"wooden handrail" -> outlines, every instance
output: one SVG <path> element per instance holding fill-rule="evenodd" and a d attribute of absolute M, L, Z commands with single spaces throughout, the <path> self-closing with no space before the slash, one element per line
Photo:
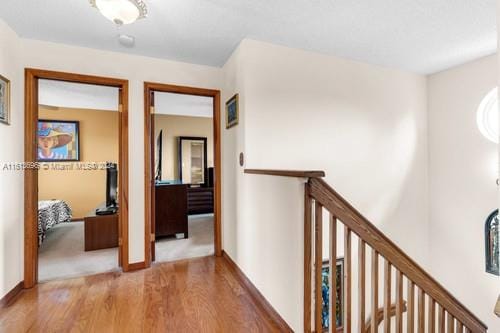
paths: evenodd
<path fill-rule="evenodd" d="M 304 178 L 320 178 L 325 177 L 325 172 L 320 170 L 282 170 L 260 169 L 245 169 L 243 173 L 250 174 L 268 175 L 275 176 L 289 177 Z"/>
<path fill-rule="evenodd" d="M 380 307 L 376 313 L 376 324 L 377 328 L 383 320 L 384 318 L 384 309 Z M 371 329 L 371 317 L 366 320 L 365 326 L 364 333 L 370 333 Z M 390 308 L 390 317 L 392 317 L 396 316 L 397 312 L 396 308 L 396 304 L 392 304 Z M 406 302 L 404 302 L 403 305 L 402 309 L 402 313 L 406 312 L 407 311 Z M 378 329 L 375 330 L 378 331 Z"/>
<path fill-rule="evenodd" d="M 487 327 L 480 320 L 422 268 L 389 239 L 322 179 L 313 177 L 309 179 L 306 191 L 321 206 L 327 209 L 331 214 L 337 218 L 348 228 L 371 247 L 376 255 L 380 254 L 383 257 L 393 266 L 402 273 L 421 290 L 447 311 L 452 323 L 454 318 L 464 325 L 470 330 L 475 333 L 487 332 Z"/>
<path fill-rule="evenodd" d="M 390 332 L 390 318 L 396 315 L 396 327 L 400 331 L 403 324 L 402 312 L 407 311 L 407 323 L 411 328 L 416 322 L 419 332 L 425 330 L 425 299 L 429 300 L 428 326 L 432 332 L 436 326 L 434 308 L 438 309 L 438 327 L 444 329 L 446 313 L 446 324 L 449 330 L 453 328 L 454 322 L 459 329 L 466 326 L 467 332 L 478 333 L 487 333 L 487 326 L 405 253 L 322 179 L 326 174 L 322 171 L 244 169 L 244 173 L 277 176 L 304 178 L 308 179 L 305 189 L 304 252 L 304 318 L 305 332 L 322 331 L 319 314 L 322 294 L 310 289 L 314 280 L 315 290 L 319 290 L 320 281 L 318 277 L 321 272 L 319 268 L 323 257 L 321 249 L 322 229 L 322 209 L 325 208 L 330 214 L 330 230 L 335 229 L 337 220 L 344 225 L 345 269 L 343 277 L 346 287 L 345 293 L 346 321 L 345 332 L 351 331 L 351 249 L 351 232 L 359 237 L 358 243 L 360 247 L 359 268 L 364 277 L 365 256 L 364 251 L 365 245 L 371 247 L 371 273 L 372 277 L 371 290 L 371 312 L 377 314 L 367 322 L 361 321 L 362 331 L 372 330 L 370 326 L 377 327 L 383 320 L 385 333 Z M 384 257 L 384 306 L 381 312 L 378 306 L 378 276 L 379 256 Z M 396 269 L 396 306 L 390 306 L 391 292 L 391 270 Z M 360 288 L 359 318 L 364 318 L 365 301 L 364 282 L 363 278 Z M 408 281 L 408 310 L 402 298 L 403 292 L 403 277 Z M 315 328 L 311 330 L 312 319 L 310 308 L 314 303 Z M 332 231 L 330 243 L 332 249 L 336 248 L 336 235 Z M 330 250 L 330 258 L 334 257 L 335 251 Z M 314 293 L 314 302 L 310 301 Z M 415 298 L 415 291 L 419 294 Z"/>

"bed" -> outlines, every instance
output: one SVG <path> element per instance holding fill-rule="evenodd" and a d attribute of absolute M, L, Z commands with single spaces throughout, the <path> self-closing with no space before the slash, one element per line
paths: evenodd
<path fill-rule="evenodd" d="M 46 236 L 46 232 L 57 224 L 65 222 L 70 222 L 72 216 L 72 212 L 70 207 L 65 201 L 61 200 L 44 200 L 38 202 L 38 241 L 39 245 L 41 245 Z"/>

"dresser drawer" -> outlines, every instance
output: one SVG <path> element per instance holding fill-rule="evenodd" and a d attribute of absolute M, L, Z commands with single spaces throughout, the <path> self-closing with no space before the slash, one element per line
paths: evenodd
<path fill-rule="evenodd" d="M 200 214 L 213 213 L 214 198 L 213 193 L 213 188 L 188 188 L 188 214 Z"/>

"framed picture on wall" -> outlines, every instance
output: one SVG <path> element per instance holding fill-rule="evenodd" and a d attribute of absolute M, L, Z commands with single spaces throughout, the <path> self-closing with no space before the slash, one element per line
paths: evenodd
<path fill-rule="evenodd" d="M 10 106 L 10 81 L 6 78 L 0 75 L 0 122 L 4 124 L 10 125 L 10 111 L 11 113 Z"/>
<path fill-rule="evenodd" d="M 47 120 L 40 120 L 38 121 L 37 132 L 37 142 L 38 146 L 37 155 L 38 161 L 44 162 L 67 161 L 80 161 L 79 132 L 79 121 Z"/>
<path fill-rule="evenodd" d="M 240 95 L 236 94 L 226 102 L 226 129 L 228 129 L 238 124 L 239 118 L 239 96 Z"/>
<path fill-rule="evenodd" d="M 336 262 L 336 303 L 334 307 L 336 313 L 334 317 L 336 321 L 335 326 L 337 329 L 343 327 L 344 299 L 343 300 L 344 292 L 344 258 L 338 258 Z M 322 267 L 322 291 L 321 289 L 322 297 L 322 326 L 324 331 L 328 331 L 330 325 L 329 320 L 329 297 L 330 293 L 329 278 L 329 261 L 324 261 Z"/>

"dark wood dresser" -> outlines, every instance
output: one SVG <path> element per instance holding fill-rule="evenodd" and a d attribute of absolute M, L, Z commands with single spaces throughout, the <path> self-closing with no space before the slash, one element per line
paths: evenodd
<path fill-rule="evenodd" d="M 213 189 L 212 187 L 192 187 L 188 189 L 188 214 L 192 215 L 195 214 L 202 214 L 213 213 L 214 200 Z"/>
<path fill-rule="evenodd" d="M 170 236 L 180 233 L 183 233 L 186 239 L 188 236 L 188 185 L 179 185 L 157 184 L 155 187 L 155 237 Z"/>

